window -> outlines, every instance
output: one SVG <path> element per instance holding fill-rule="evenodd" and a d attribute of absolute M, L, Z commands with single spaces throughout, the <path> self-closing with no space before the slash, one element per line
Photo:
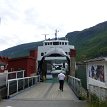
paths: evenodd
<path fill-rule="evenodd" d="M 64 42 L 62 42 L 62 45 L 64 45 Z"/>
<path fill-rule="evenodd" d="M 65 45 L 67 45 L 67 42 L 65 42 Z"/>
<path fill-rule="evenodd" d="M 52 45 L 52 42 L 50 42 L 50 45 Z"/>
<path fill-rule="evenodd" d="M 43 54 L 45 53 L 41 53 L 41 56 L 45 55 Z"/>
<path fill-rule="evenodd" d="M 44 44 L 47 45 L 47 43 Z"/>
<path fill-rule="evenodd" d="M 53 45 L 59 45 L 59 42 L 53 42 Z"/>

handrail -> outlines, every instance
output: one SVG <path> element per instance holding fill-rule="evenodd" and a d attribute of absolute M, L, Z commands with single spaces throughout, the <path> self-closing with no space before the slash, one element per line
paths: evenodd
<path fill-rule="evenodd" d="M 78 81 L 82 81 L 78 78 L 74 77 L 70 75 L 69 76 L 69 77 L 74 79 Z"/>
<path fill-rule="evenodd" d="M 9 72 L 5 72 L 6 76 L 6 87 L 8 83 L 8 80 L 12 80 L 13 79 L 9 79 L 9 75 L 11 74 L 15 74 L 15 79 L 19 78 L 18 77 L 18 73 L 20 72 L 24 73 L 22 74 L 22 78 L 24 78 L 24 74 L 25 70 L 21 70 L 19 71 L 15 71 Z"/>
<path fill-rule="evenodd" d="M 8 75 L 6 76 L 9 76 L 9 74 L 16 74 L 16 78 L 18 78 L 18 73 L 21 72 L 23 73 L 22 77 L 24 78 L 24 74 L 25 70 L 21 70 L 19 71 L 7 72 Z M 9 77 L 6 78 L 9 79 Z"/>
<path fill-rule="evenodd" d="M 39 74 L 38 76 L 34 76 L 21 78 L 11 79 L 7 81 L 7 98 L 8 98 L 12 95 L 17 93 L 22 90 L 24 90 L 24 89 L 34 85 L 35 84 L 38 82 L 40 82 L 39 77 L 40 79 Z M 12 88 L 13 86 L 14 88 L 15 89 Z M 27 79 L 27 83 L 26 81 Z M 20 84 L 20 82 L 21 82 L 21 83 Z M 27 87 L 26 86 L 27 84 Z M 11 92 L 12 91 L 14 92 Z"/>
<path fill-rule="evenodd" d="M 78 97 L 81 97 L 81 86 L 82 88 L 81 84 L 81 80 L 72 76 L 69 75 L 68 78 L 68 82 L 71 87 L 75 93 Z"/>

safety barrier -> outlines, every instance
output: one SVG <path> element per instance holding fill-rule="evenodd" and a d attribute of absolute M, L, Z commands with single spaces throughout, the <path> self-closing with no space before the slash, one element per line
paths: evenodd
<path fill-rule="evenodd" d="M 68 82 L 70 86 L 75 93 L 80 99 L 81 96 L 81 92 L 82 94 L 81 89 L 82 86 L 81 85 L 81 80 L 72 76 L 68 76 Z"/>
<path fill-rule="evenodd" d="M 20 92 L 20 91 L 32 86 L 38 82 L 40 82 L 40 77 L 38 74 L 38 76 L 24 77 L 22 78 L 10 79 L 7 81 L 7 98 L 11 97 L 11 96 Z"/>
<path fill-rule="evenodd" d="M 8 72 L 6 69 L 5 72 L 1 73 L 0 74 L 0 86 L 6 85 L 7 87 L 8 80 L 13 79 L 22 78 L 26 77 L 24 76 L 25 70 L 16 71 Z"/>

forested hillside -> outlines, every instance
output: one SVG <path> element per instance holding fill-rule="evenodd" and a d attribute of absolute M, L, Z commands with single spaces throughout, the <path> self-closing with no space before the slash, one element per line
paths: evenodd
<path fill-rule="evenodd" d="M 104 23 L 101 23 L 90 28 L 85 29 L 81 31 L 77 31 L 71 32 L 66 35 L 66 38 L 68 38 L 68 39 L 70 43 L 70 44 L 74 45 L 77 51 L 77 57 L 76 57 L 78 61 L 81 60 L 81 61 L 84 60 L 91 58 L 99 57 L 103 56 L 107 56 L 107 22 L 102 22 Z M 17 57 L 24 56 L 28 55 L 30 49 L 31 50 L 35 49 L 39 46 L 42 45 L 42 41 L 38 42 L 35 42 L 31 43 L 23 44 L 13 47 L 12 47 L 1 52 L 2 55 L 4 56 L 13 57 Z M 63 37 L 59 39 L 65 38 L 65 37 Z"/>
<path fill-rule="evenodd" d="M 103 56 L 107 56 L 107 22 L 102 22 L 104 23 L 101 23 L 93 27 L 86 29 L 82 31 L 78 31 L 72 32 L 67 34 L 66 36 L 70 42 L 70 44 L 74 44 L 77 51 L 77 60 L 85 60 L 91 58 L 99 57 Z"/>
<path fill-rule="evenodd" d="M 40 42 L 36 42 L 23 44 L 9 48 L 1 52 L 2 56 L 5 56 L 13 58 L 16 57 L 28 56 L 29 55 L 29 51 L 32 50 L 37 49 L 38 46 L 42 45 L 42 44 L 41 40 Z"/>

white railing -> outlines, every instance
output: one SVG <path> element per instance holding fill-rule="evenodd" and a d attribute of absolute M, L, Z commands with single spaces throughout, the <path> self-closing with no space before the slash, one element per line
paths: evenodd
<path fill-rule="evenodd" d="M 7 98 L 11 97 L 11 96 L 20 92 L 20 91 L 25 89 L 34 85 L 38 82 L 40 82 L 40 76 L 30 76 L 32 77 L 27 77 L 21 78 L 11 79 L 7 81 Z"/>
<path fill-rule="evenodd" d="M 12 72 L 7 72 L 8 75 L 7 75 L 7 80 L 9 80 L 9 79 L 15 79 L 15 78 L 24 78 L 26 76 L 24 75 L 25 70 L 20 70 L 20 71 L 12 71 Z M 22 73 L 22 75 L 21 75 L 22 77 L 18 77 L 18 75 L 19 73 Z M 12 75 L 12 77 L 9 77 L 9 75 L 11 76 Z M 13 75 L 12 74 L 13 74 Z M 15 74 L 15 75 L 14 75 Z M 14 76 L 13 75 L 14 75 Z"/>
<path fill-rule="evenodd" d="M 68 76 L 68 82 L 70 86 L 78 97 L 81 97 L 81 86 L 82 88 L 81 84 L 81 80 L 72 76 Z"/>
<path fill-rule="evenodd" d="M 8 82 L 9 79 L 17 79 L 17 78 L 24 78 L 24 72 L 25 72 L 25 70 L 20 70 L 20 71 L 12 71 L 12 72 L 8 72 L 7 70 L 4 73 L 0 73 L 0 75 L 4 75 L 2 77 L 4 77 L 3 79 L 2 78 L 0 79 L 1 81 L 4 81 L 7 87 Z M 19 72 L 21 74 L 19 77 Z M 22 74 L 21 73 L 22 73 Z"/>

